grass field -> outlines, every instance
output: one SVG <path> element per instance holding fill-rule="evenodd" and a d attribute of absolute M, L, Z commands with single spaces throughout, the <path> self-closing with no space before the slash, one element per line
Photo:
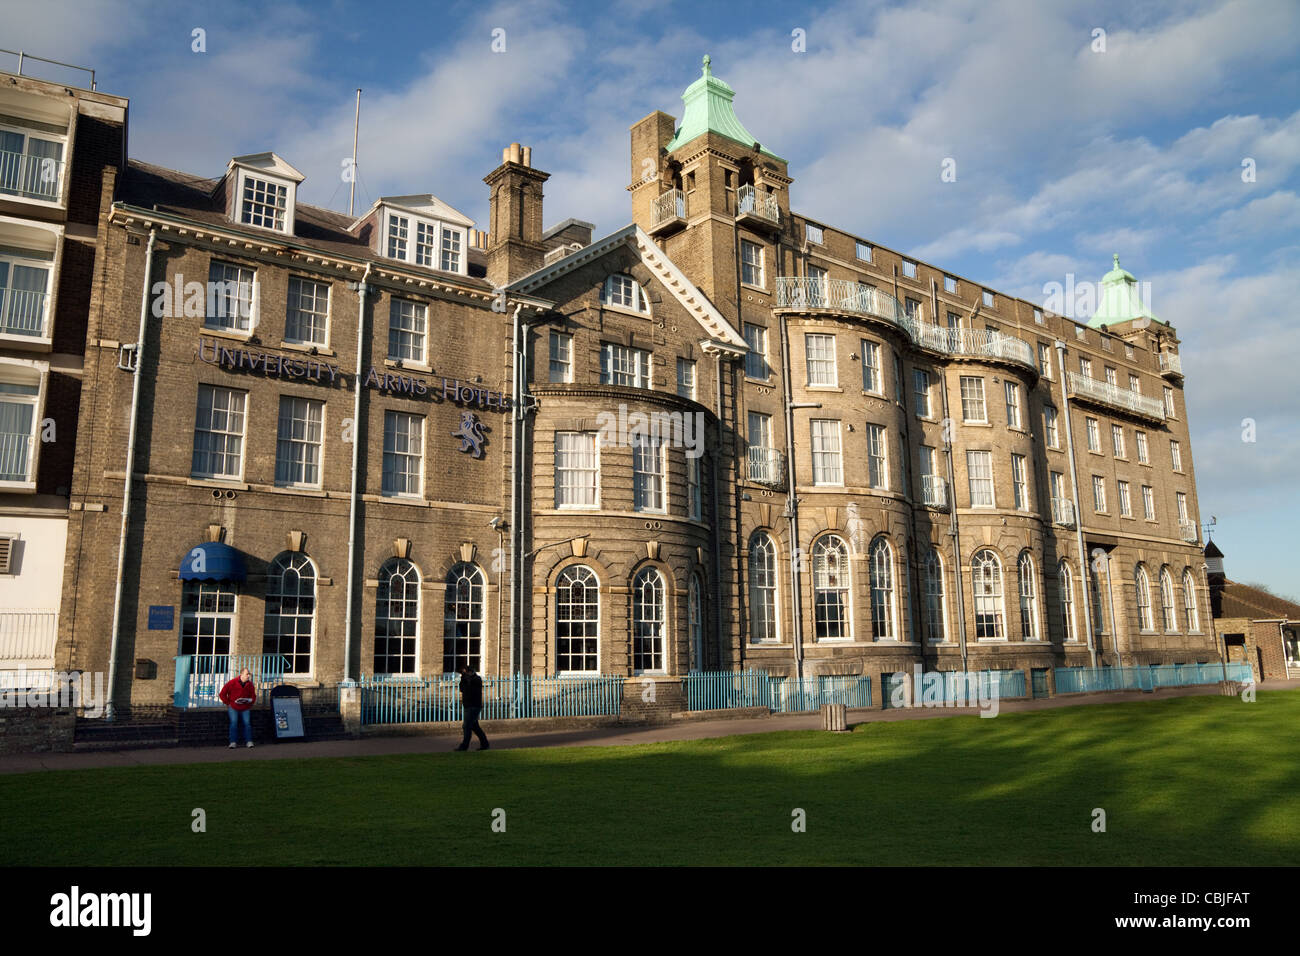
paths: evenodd
<path fill-rule="evenodd" d="M 288 759 L 220 764 L 37 773 L 0 777 L 0 851 L 6 864 L 225 865 L 231 839 L 246 841 L 259 865 L 590 864 L 614 865 L 713 864 L 1180 864 L 1255 865 L 1300 863 L 1300 693 L 1272 692 L 1246 704 L 1236 698 L 1198 697 L 1007 714 L 991 719 L 960 717 L 859 725 L 848 735 L 805 730 L 630 747 L 563 748 L 338 759 Z M 191 832 L 191 811 L 206 809 L 207 833 Z M 806 811 L 806 833 L 791 832 L 792 809 Z M 1106 833 L 1092 832 L 1093 808 L 1106 810 Z M 491 832 L 493 809 L 506 812 L 506 833 Z"/>

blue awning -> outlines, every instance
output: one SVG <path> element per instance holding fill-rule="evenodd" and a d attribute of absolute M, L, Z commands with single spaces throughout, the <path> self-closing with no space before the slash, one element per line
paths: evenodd
<path fill-rule="evenodd" d="M 190 549 L 181 560 L 179 574 L 180 580 L 234 581 L 245 582 L 247 573 L 243 557 L 240 552 L 225 544 L 213 542 L 197 545 Z"/>

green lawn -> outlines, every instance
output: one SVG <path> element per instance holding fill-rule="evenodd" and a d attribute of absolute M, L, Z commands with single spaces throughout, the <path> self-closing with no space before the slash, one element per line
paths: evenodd
<path fill-rule="evenodd" d="M 258 864 L 1031 864 L 1297 864 L 1300 856 L 1300 693 L 1273 691 L 1248 704 L 1235 698 L 1197 697 L 1002 715 L 996 719 L 961 717 L 859 725 L 849 734 L 783 732 L 664 744 L 257 762 L 41 773 L 0 777 L 0 851 L 6 864 L 228 864 L 232 839 L 252 847 Z M 191 832 L 191 810 L 207 810 L 207 834 Z M 1099 806 L 1108 814 L 1105 834 L 1091 831 L 1092 811 Z M 807 832 L 790 830 L 794 807 L 807 811 Z M 507 832 L 491 832 L 493 808 L 506 810 Z"/>

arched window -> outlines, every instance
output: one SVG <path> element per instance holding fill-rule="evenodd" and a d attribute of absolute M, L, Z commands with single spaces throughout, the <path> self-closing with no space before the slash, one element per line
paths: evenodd
<path fill-rule="evenodd" d="M 482 638 L 485 604 L 485 581 L 483 573 L 475 564 L 459 563 L 449 571 L 446 581 L 444 620 L 443 672 L 447 674 L 456 673 L 463 665 L 480 672 L 482 661 Z"/>
<path fill-rule="evenodd" d="M 625 274 L 615 274 L 607 277 L 602 288 L 601 300 L 603 305 L 624 308 L 647 314 L 649 313 L 649 302 L 644 290 L 632 277 Z"/>
<path fill-rule="evenodd" d="M 850 602 L 850 573 L 848 549 L 843 539 L 829 534 L 817 540 L 812 551 L 815 626 L 816 639 L 847 639 L 852 637 Z"/>
<path fill-rule="evenodd" d="M 189 580 L 183 585 L 182 596 L 181 635 L 179 653 L 183 655 L 228 655 L 235 616 L 235 592 L 233 583 L 227 582 Z"/>
<path fill-rule="evenodd" d="M 1154 630 L 1148 575 L 1144 566 L 1140 564 L 1136 566 L 1135 579 L 1136 596 L 1140 622 L 1140 628 L 1144 631 Z"/>
<path fill-rule="evenodd" d="M 633 669 L 639 673 L 663 673 L 665 669 L 664 636 L 665 609 L 663 576 L 654 568 L 645 568 L 636 575 L 633 584 Z"/>
<path fill-rule="evenodd" d="M 1163 628 L 1166 632 L 1175 631 L 1177 627 L 1174 592 L 1172 577 L 1167 566 L 1161 568 L 1160 577 L 1160 590 Z"/>
<path fill-rule="evenodd" d="M 1199 632 L 1199 616 L 1194 577 L 1190 569 L 1185 569 L 1182 578 L 1183 595 L 1188 631 L 1192 633 Z"/>
<path fill-rule="evenodd" d="M 556 669 L 558 673 L 599 673 L 599 584 L 594 572 L 586 566 L 575 565 L 564 569 L 559 576 L 556 588 Z"/>
<path fill-rule="evenodd" d="M 776 546 L 771 536 L 763 532 L 757 532 L 751 537 L 750 548 L 749 576 L 750 624 L 751 642 L 779 641 L 777 606 L 777 581 Z"/>
<path fill-rule="evenodd" d="M 873 640 L 894 640 L 898 638 L 896 604 L 893 582 L 893 565 L 892 550 L 886 538 L 878 537 L 872 542 L 870 549 L 870 579 Z"/>
<path fill-rule="evenodd" d="M 689 636 L 692 660 L 690 669 L 699 670 L 704 670 L 703 653 L 703 615 L 702 586 L 700 577 L 698 573 L 693 573 L 689 580 L 688 603 L 688 618 Z"/>
<path fill-rule="evenodd" d="M 1077 630 L 1073 597 L 1073 588 L 1072 573 L 1067 562 L 1061 560 L 1059 567 L 1059 582 L 1063 633 L 1065 641 L 1077 641 L 1078 637 Z"/>
<path fill-rule="evenodd" d="M 1005 640 L 1003 590 L 1000 560 L 994 552 L 983 548 L 974 555 L 971 562 L 976 634 L 977 640 Z"/>
<path fill-rule="evenodd" d="M 298 552 L 285 552 L 275 558 L 268 569 L 264 623 L 263 654 L 274 654 L 283 657 L 286 663 L 285 673 L 311 674 L 317 575 L 310 559 Z"/>
<path fill-rule="evenodd" d="M 1023 550 L 1018 561 L 1018 573 L 1020 616 L 1023 639 L 1027 641 L 1038 640 L 1040 636 L 1038 622 L 1038 607 L 1035 566 L 1029 550 Z"/>
<path fill-rule="evenodd" d="M 414 564 L 407 559 L 391 558 L 380 568 L 376 600 L 374 672 L 378 674 L 413 674 L 417 672 L 417 645 L 419 630 L 420 602 L 420 575 Z"/>
<path fill-rule="evenodd" d="M 941 643 L 946 641 L 946 607 L 944 593 L 944 574 L 942 560 L 937 549 L 931 548 L 927 556 L 925 572 L 926 622 L 927 639 L 933 643 Z"/>

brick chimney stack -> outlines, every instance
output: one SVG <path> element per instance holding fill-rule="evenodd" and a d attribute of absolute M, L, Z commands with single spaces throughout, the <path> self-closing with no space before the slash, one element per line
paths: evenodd
<path fill-rule="evenodd" d="M 550 174 L 531 168 L 531 148 L 514 143 L 502 150 L 502 163 L 483 180 L 491 189 L 488 246 L 487 279 L 496 287 L 501 287 L 540 268 L 544 262 L 545 247 L 542 241 L 543 201 L 543 184 Z"/>

